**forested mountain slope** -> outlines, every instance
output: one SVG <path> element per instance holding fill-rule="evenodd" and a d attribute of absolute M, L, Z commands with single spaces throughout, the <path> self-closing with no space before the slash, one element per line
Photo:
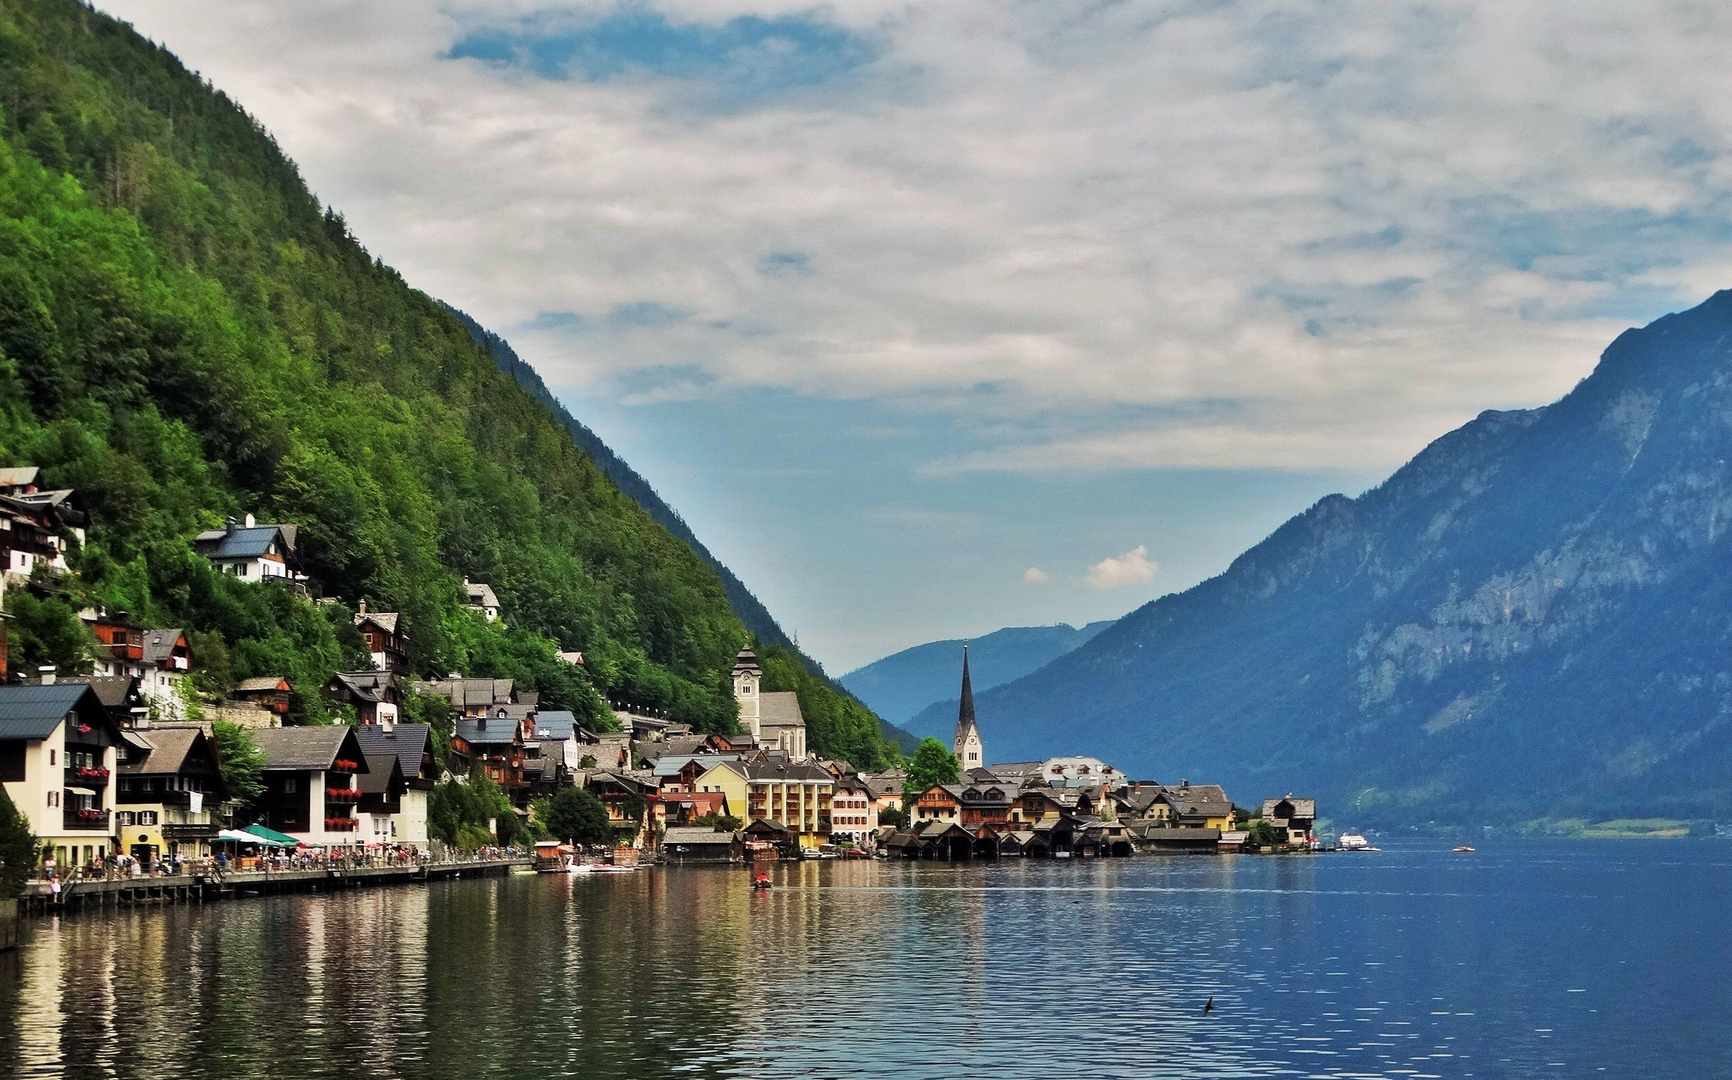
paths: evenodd
<path fill-rule="evenodd" d="M 1489 412 L 1433 443 L 1382 485 L 1354 499 L 1330 495 L 1242 555 L 1218 578 L 1147 605 L 1040 672 L 976 698 L 991 759 L 1038 757 L 1062 749 L 1098 753 L 1141 775 L 1222 781 L 1241 804 L 1290 790 L 1319 796 L 1335 820 L 1434 820 L 1469 823 L 1555 817 L 1732 817 L 1732 421 L 1732 293 L 1721 292 L 1697 308 L 1620 335 L 1592 374 L 1556 404 L 1528 411 Z"/>
<path fill-rule="evenodd" d="M 759 643 L 784 649 L 798 658 L 810 676 L 844 698 L 855 697 L 847 687 L 827 675 L 821 664 L 804 653 L 749 588 L 701 542 L 682 516 L 664 501 L 651 484 L 576 417 L 554 396 L 534 367 L 522 359 L 502 336 L 489 330 L 460 309 L 445 305 L 479 343 L 483 344 L 499 367 L 558 418 L 580 450 L 587 454 L 624 494 L 633 499 L 650 517 L 690 547 L 720 578 L 732 609 Z M 917 739 L 885 719 L 883 726 L 885 737 L 906 752 L 912 752 Z"/>
<path fill-rule="evenodd" d="M 501 370 L 455 317 L 366 252 L 335 210 L 321 207 L 276 144 L 235 104 L 126 26 L 69 0 L 0 0 L 0 463 L 40 465 L 49 484 L 78 489 L 93 519 L 71 579 L 8 593 L 24 660 L 67 653 L 63 612 L 91 602 L 192 631 L 207 684 L 288 669 L 308 688 L 353 659 L 355 642 L 345 609 L 320 608 L 216 575 L 187 545 L 193 533 L 243 511 L 298 525 L 309 572 L 327 595 L 403 613 L 418 671 L 508 675 L 599 722 L 606 719 L 598 692 L 658 707 L 704 728 L 731 728 L 737 716 L 727 678 L 733 655 L 749 638 L 714 570 L 627 497 L 576 444 L 557 418 Z M 815 748 L 875 763 L 885 751 L 875 716 L 820 684 L 799 686 Z M 488 626 L 461 609 L 461 576 L 493 584 L 512 629 Z M 555 648 L 583 650 L 586 670 L 559 663 Z M 321 720 L 318 702 L 303 694 L 296 715 Z"/>

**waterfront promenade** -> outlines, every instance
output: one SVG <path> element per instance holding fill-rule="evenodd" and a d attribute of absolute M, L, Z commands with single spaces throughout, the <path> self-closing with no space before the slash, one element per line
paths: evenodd
<path fill-rule="evenodd" d="M 530 855 L 501 852 L 403 861 L 387 857 L 361 857 L 327 860 L 286 860 L 274 866 L 268 860 L 247 869 L 222 869 L 209 859 L 178 874 L 128 876 L 117 874 L 79 876 L 61 883 L 58 893 L 45 881 L 31 881 L 18 902 L 22 914 L 42 914 L 158 904 L 200 903 L 294 892 L 332 892 L 353 888 L 501 875 L 533 865 Z"/>

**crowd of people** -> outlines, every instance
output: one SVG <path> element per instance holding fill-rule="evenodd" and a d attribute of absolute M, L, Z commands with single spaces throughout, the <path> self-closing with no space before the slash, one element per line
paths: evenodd
<path fill-rule="evenodd" d="M 225 843 L 210 857 L 185 858 L 178 850 L 162 858 L 143 858 L 119 851 L 81 865 L 59 866 L 51 855 L 42 864 L 42 878 L 56 895 L 64 885 L 82 881 L 104 881 L 250 872 L 318 871 L 372 867 L 401 868 L 455 861 L 492 861 L 527 856 L 529 851 L 512 846 L 490 846 L 467 852 L 445 849 L 437 852 L 412 845 L 393 845 L 374 847 L 351 846 L 328 848 L 276 848 Z"/>

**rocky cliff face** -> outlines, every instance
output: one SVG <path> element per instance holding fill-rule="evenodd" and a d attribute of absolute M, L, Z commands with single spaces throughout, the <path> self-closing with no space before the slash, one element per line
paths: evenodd
<path fill-rule="evenodd" d="M 1222 576 L 1139 609 L 1087 645 L 1032 676 L 979 697 L 982 725 L 996 761 L 1086 748 L 1155 778 L 1219 776 L 1242 805 L 1271 792 L 1307 788 L 1324 797 L 1337 820 L 1409 817 L 1467 822 L 1561 815 L 1732 816 L 1732 748 L 1726 740 L 1732 703 L 1732 472 L 1732 293 L 1720 293 L 1699 307 L 1618 337 L 1593 374 L 1562 400 L 1539 410 L 1487 413 L 1435 442 L 1383 484 L 1356 499 L 1330 495 L 1243 555 Z"/>

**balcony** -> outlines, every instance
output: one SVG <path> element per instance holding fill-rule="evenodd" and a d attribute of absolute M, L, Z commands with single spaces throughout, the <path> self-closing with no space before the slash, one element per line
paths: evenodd
<path fill-rule="evenodd" d="M 110 834 L 110 811 L 92 808 L 87 809 L 67 808 L 63 812 L 63 825 L 66 830 Z"/>
<path fill-rule="evenodd" d="M 109 782 L 110 772 L 107 768 L 98 766 L 69 766 L 64 769 L 65 784 L 69 786 L 90 787 L 101 788 Z"/>
<path fill-rule="evenodd" d="M 180 823 L 161 825 L 161 831 L 165 840 L 180 842 L 213 839 L 217 834 L 219 827 L 216 823 Z"/>
<path fill-rule="evenodd" d="M 353 831 L 358 828 L 358 819 L 350 817 L 330 817 L 325 819 L 324 825 L 327 831 L 338 832 Z"/>

